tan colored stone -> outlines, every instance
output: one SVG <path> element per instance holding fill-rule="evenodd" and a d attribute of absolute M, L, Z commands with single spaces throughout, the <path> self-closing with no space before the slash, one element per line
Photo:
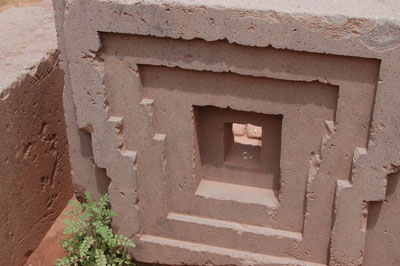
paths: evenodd
<path fill-rule="evenodd" d="M 255 125 L 248 124 L 247 127 L 247 135 L 250 139 L 251 138 L 261 139 L 262 135 L 262 128 L 258 126 L 253 126 Z"/>
<path fill-rule="evenodd" d="M 249 145 L 257 146 L 261 146 L 261 139 L 256 139 L 247 137 L 247 135 L 241 136 L 234 135 L 234 141 L 242 144 Z"/>
<path fill-rule="evenodd" d="M 76 132 L 89 131 L 92 138 L 82 142 L 92 142 L 94 164 L 103 169 L 111 180 L 110 189 L 112 207 L 123 215 L 113 222 L 116 229 L 134 239 L 139 246 L 131 252 L 139 261 L 173 264 L 258 265 L 358 265 L 363 262 L 368 222 L 368 202 L 385 200 L 386 176 L 395 173 L 400 165 L 399 104 L 400 64 L 399 2 L 381 4 L 371 0 L 351 2 L 340 0 L 334 6 L 328 1 L 303 1 L 297 6 L 288 1 L 164 1 L 55 1 L 60 46 L 63 52 L 66 74 L 66 101 L 67 118 L 70 139 L 75 151 L 70 153 L 75 182 L 90 190 L 96 190 L 92 174 L 90 183 L 81 177 L 88 164 L 81 155 Z M 231 123 L 249 123 L 263 127 L 261 147 L 235 143 Z"/>
<path fill-rule="evenodd" d="M 241 124 L 233 123 L 232 126 L 232 130 L 234 135 L 237 136 L 242 136 L 246 134 L 247 134 L 247 124 Z"/>
<path fill-rule="evenodd" d="M 72 195 L 72 188 L 68 150 L 62 104 L 63 78 L 63 73 L 59 66 L 59 60 L 56 42 L 56 35 L 52 15 L 42 8 L 13 8 L 0 13 L 0 154 L 0 265 L 23 265 L 28 256 L 33 252 L 56 218 L 60 213 Z"/>

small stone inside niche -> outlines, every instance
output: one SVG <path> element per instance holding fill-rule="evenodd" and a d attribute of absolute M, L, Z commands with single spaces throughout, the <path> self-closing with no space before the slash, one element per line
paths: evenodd
<path fill-rule="evenodd" d="M 262 127 L 250 124 L 245 124 L 233 123 L 232 126 L 232 130 L 234 137 L 234 142 L 246 145 L 261 146 L 262 144 Z"/>

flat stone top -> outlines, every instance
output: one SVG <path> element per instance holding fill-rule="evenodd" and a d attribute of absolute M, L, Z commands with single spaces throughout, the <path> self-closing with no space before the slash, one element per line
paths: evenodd
<path fill-rule="evenodd" d="M 266 11 L 268 10 L 283 13 L 302 15 L 336 17 L 339 19 L 345 17 L 376 19 L 381 19 L 400 20 L 400 1 L 396 0 L 111 0 L 123 4 L 132 4 L 140 2 L 157 3 L 165 3 L 177 4 L 181 3 L 187 6 L 210 6 L 234 9 L 243 9 L 249 11 Z M 100 0 L 106 2 L 110 2 L 110 0 Z"/>
<path fill-rule="evenodd" d="M 36 72 L 36 68 L 42 60 L 46 59 L 50 53 L 54 53 L 57 48 L 57 41 L 53 15 L 45 9 L 40 7 L 26 7 L 22 8 L 12 8 L 0 13 L 0 93 L 17 81 L 20 80 L 27 74 Z"/>

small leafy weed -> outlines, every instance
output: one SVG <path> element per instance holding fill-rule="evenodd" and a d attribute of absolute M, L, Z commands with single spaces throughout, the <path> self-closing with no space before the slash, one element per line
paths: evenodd
<path fill-rule="evenodd" d="M 109 202 L 109 195 L 105 194 L 99 201 L 94 201 L 89 192 L 86 192 L 87 203 L 81 203 L 73 199 L 69 203 L 74 209 L 66 214 L 71 218 L 62 220 L 66 227 L 64 234 L 67 236 L 61 241 L 64 249 L 67 255 L 64 257 L 55 261 L 55 266 L 91 266 L 95 265 L 102 266 L 111 266 L 134 265 L 130 257 L 127 253 L 127 247 L 135 247 L 135 244 L 129 239 L 122 235 L 117 235 L 113 233 L 110 225 L 112 217 L 118 215 L 110 209 Z"/>

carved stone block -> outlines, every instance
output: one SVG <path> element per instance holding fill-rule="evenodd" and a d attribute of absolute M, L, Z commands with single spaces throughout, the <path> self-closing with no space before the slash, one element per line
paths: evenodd
<path fill-rule="evenodd" d="M 354 3 L 327 9 L 328 2 L 305 1 L 295 7 L 287 1 L 225 1 L 221 2 L 209 1 L 69 1 L 55 0 L 59 37 L 65 61 L 68 102 L 74 104 L 70 126 L 90 133 L 95 165 L 105 170 L 111 180 L 110 189 L 112 207 L 121 214 L 114 221 L 115 228 L 135 240 L 139 247 L 131 251 L 139 261 L 172 264 L 257 265 L 357 265 L 363 261 L 369 202 L 385 200 L 386 176 L 398 171 L 400 163 L 400 64 L 400 29 L 398 21 L 385 19 L 398 17 L 400 9 L 369 1 L 361 8 Z M 261 141 L 253 145 L 235 141 L 233 127 L 234 123 L 261 126 Z M 81 180 L 87 173 L 75 171 L 75 180 L 84 184 L 88 190 L 95 190 L 94 181 Z M 72 154 L 72 169 L 84 169 L 84 161 L 74 160 L 81 155 Z M 79 149 L 77 134 L 69 132 L 72 145 Z"/>

